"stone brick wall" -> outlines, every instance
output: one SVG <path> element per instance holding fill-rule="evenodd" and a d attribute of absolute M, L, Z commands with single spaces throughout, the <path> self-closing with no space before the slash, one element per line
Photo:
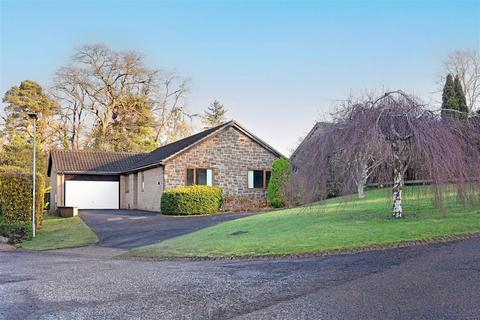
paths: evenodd
<path fill-rule="evenodd" d="M 213 185 L 222 187 L 225 199 L 224 210 L 230 211 L 250 209 L 266 205 L 266 189 L 248 189 L 248 170 L 270 170 L 276 156 L 233 127 L 229 127 L 211 138 L 204 141 L 167 162 L 164 169 L 165 189 L 186 185 L 186 168 L 207 168 L 213 170 Z"/>

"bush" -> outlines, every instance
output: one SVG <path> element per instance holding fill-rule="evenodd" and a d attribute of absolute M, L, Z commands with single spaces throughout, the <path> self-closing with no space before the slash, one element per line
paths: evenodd
<path fill-rule="evenodd" d="M 283 158 L 279 158 L 274 161 L 272 165 L 272 169 L 271 176 L 268 186 L 267 195 L 271 205 L 277 208 L 285 206 L 286 200 L 285 191 L 290 175 L 291 169 L 291 165 L 288 159 Z"/>
<path fill-rule="evenodd" d="M 29 223 L 4 224 L 3 224 L 0 223 L 0 236 L 9 238 L 11 243 L 18 243 L 32 239 L 32 225 Z"/>
<path fill-rule="evenodd" d="M 208 214 L 217 212 L 220 210 L 222 203 L 222 190 L 220 187 L 198 186 L 187 186 L 185 187 L 180 187 L 168 190 L 163 192 L 161 200 L 161 213 L 169 215 L 185 215 Z"/>
<path fill-rule="evenodd" d="M 32 174 L 21 168 L 9 166 L 0 167 L 0 205 L 4 224 L 14 224 L 31 222 L 32 200 Z M 43 175 L 37 174 L 36 179 L 36 225 L 39 229 L 42 223 L 42 219 L 44 200 L 44 180 Z"/>

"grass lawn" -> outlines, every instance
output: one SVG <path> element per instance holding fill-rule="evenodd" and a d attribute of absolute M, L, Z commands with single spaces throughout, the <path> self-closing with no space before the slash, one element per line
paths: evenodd
<path fill-rule="evenodd" d="M 32 240 L 21 243 L 17 245 L 19 247 L 32 250 L 45 250 L 65 248 L 75 247 L 79 247 L 94 244 L 98 242 L 98 238 L 82 220 L 78 217 L 69 218 L 47 217 L 43 224 L 42 228 L 37 233 L 36 237 Z"/>
<path fill-rule="evenodd" d="M 446 194 L 444 202 L 444 210 L 440 211 L 435 208 L 430 191 L 425 187 L 408 187 L 403 194 L 404 218 L 397 220 L 391 217 L 390 189 L 369 190 L 365 199 L 358 199 L 352 196 L 331 199 L 317 204 L 272 212 L 231 221 L 145 247 L 134 249 L 126 253 L 127 256 L 156 257 L 171 257 L 258 256 L 319 253 L 341 249 L 349 249 L 424 239 L 432 239 L 440 237 L 480 232 L 480 205 L 476 204 L 463 205 L 456 201 L 456 195 L 452 192 Z"/>

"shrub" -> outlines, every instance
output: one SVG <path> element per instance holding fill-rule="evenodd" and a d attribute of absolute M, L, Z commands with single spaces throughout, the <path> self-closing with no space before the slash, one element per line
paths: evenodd
<path fill-rule="evenodd" d="M 32 174 L 21 168 L 8 166 L 0 167 L 0 205 L 4 224 L 13 224 L 31 222 L 32 200 Z M 44 180 L 43 175 L 37 174 L 36 179 L 36 226 L 41 228 L 44 199 Z"/>
<path fill-rule="evenodd" d="M 208 214 L 217 212 L 220 210 L 222 203 L 222 190 L 220 187 L 198 186 L 187 186 L 185 187 L 180 187 L 168 190 L 163 192 L 161 200 L 161 213 L 169 215 L 185 215 Z"/>
<path fill-rule="evenodd" d="M 273 162 L 272 167 L 271 177 L 268 186 L 267 195 L 271 205 L 276 208 L 285 206 L 286 200 L 285 191 L 289 178 L 291 170 L 291 165 L 288 159 L 282 158 L 278 158 Z"/>
<path fill-rule="evenodd" d="M 31 223 L 26 223 L 4 224 L 0 224 L 0 234 L 1 236 L 9 238 L 11 243 L 18 243 L 32 239 L 32 227 Z"/>

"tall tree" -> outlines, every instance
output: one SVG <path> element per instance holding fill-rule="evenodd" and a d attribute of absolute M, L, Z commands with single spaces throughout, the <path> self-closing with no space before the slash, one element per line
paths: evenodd
<path fill-rule="evenodd" d="M 209 128 L 217 126 L 225 122 L 227 120 L 226 119 L 225 115 L 228 110 L 226 110 L 223 104 L 216 100 L 214 100 L 214 102 L 210 104 L 210 105 L 204 113 L 203 119 L 202 119 L 205 126 Z"/>
<path fill-rule="evenodd" d="M 112 116 L 113 122 L 109 129 L 109 133 L 107 136 L 107 144 L 112 151 L 123 151 L 136 152 L 149 151 L 157 147 L 157 145 L 153 138 L 154 118 L 152 112 L 152 103 L 143 96 L 128 95 L 119 99 Z"/>
<path fill-rule="evenodd" d="M 127 110 L 131 111 L 132 107 L 125 107 L 125 103 L 131 103 L 137 107 L 139 101 L 147 101 L 154 118 L 150 125 L 134 133 L 141 135 L 132 139 L 137 140 L 146 139 L 145 148 L 150 149 L 152 138 L 159 144 L 163 143 L 180 122 L 191 115 L 186 111 L 185 96 L 188 89 L 188 80 L 181 78 L 174 74 L 152 69 L 146 66 L 141 55 L 135 52 L 120 52 L 114 51 L 103 45 L 85 45 L 77 50 L 70 65 L 60 69 L 57 73 L 54 88 L 55 95 L 60 99 L 62 106 L 62 128 L 59 132 L 60 139 L 69 147 L 75 149 L 86 147 L 104 150 L 112 150 L 118 147 L 109 145 L 115 142 L 109 136 L 115 128 L 121 127 L 114 117 L 125 119 L 130 116 L 119 114 Z M 130 147 L 138 148 L 139 144 L 134 144 Z M 145 138 L 147 132 L 153 137 Z M 141 109 L 140 113 L 144 114 L 146 109 Z"/>
<path fill-rule="evenodd" d="M 89 111 L 93 111 L 95 102 L 89 99 L 87 92 L 81 78 L 82 71 L 75 67 L 70 66 L 60 68 L 56 73 L 54 79 L 54 84 L 52 88 L 52 94 L 60 103 L 61 107 L 59 112 L 60 118 L 58 121 L 57 134 L 57 139 L 64 148 L 76 150 L 83 148 L 86 141 L 85 135 L 89 125 L 88 120 Z"/>
<path fill-rule="evenodd" d="M 457 50 L 450 53 L 444 63 L 444 70 L 445 74 L 451 74 L 458 75 L 466 98 L 466 102 L 469 112 L 473 112 L 480 109 L 480 53 L 476 50 Z"/>
<path fill-rule="evenodd" d="M 79 65 L 79 74 L 80 84 L 88 97 L 89 102 L 89 109 L 93 114 L 95 118 L 95 125 L 92 138 L 92 145 L 96 148 L 103 150 L 109 149 L 107 142 L 110 128 L 114 121 L 113 116 L 115 110 L 118 106 L 120 99 L 129 94 L 141 96 L 142 95 L 146 96 L 154 87 L 157 71 L 147 68 L 138 54 L 133 52 L 127 52 L 123 53 L 115 52 L 103 45 L 96 45 L 90 46 L 86 45 L 79 49 L 74 56 L 74 62 Z"/>
<path fill-rule="evenodd" d="M 468 114 L 469 110 L 467 106 L 466 98 L 458 75 L 455 76 L 454 85 L 454 89 L 457 102 L 457 109 L 458 111 L 463 113 Z"/>
<path fill-rule="evenodd" d="M 28 117 L 28 113 L 36 113 L 38 117 L 37 126 L 37 133 L 38 141 L 47 147 L 51 145 L 53 140 L 53 134 L 52 129 L 53 125 L 53 118 L 58 109 L 58 104 L 47 95 L 39 84 L 34 81 L 29 80 L 25 80 L 18 86 L 14 86 L 5 93 L 3 100 L 6 105 L 4 109 L 5 113 L 4 120 L 4 129 L 6 132 L 7 139 L 14 133 L 26 140 L 32 137 L 32 120 Z"/>
<path fill-rule="evenodd" d="M 442 97 L 442 103 L 441 107 L 442 111 L 442 117 L 454 114 L 458 109 L 458 101 L 454 83 L 454 79 L 452 74 L 448 74 L 446 78 L 443 90 Z"/>

